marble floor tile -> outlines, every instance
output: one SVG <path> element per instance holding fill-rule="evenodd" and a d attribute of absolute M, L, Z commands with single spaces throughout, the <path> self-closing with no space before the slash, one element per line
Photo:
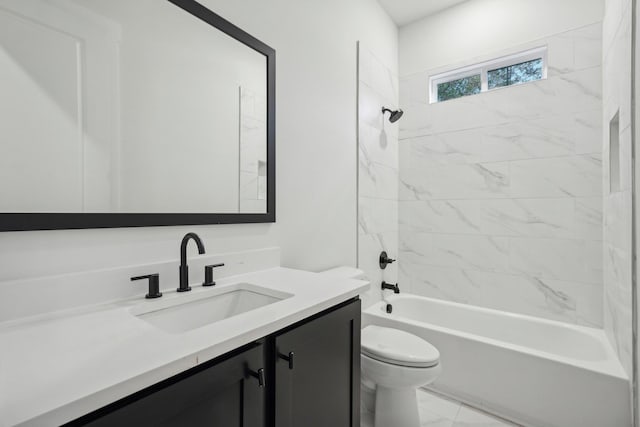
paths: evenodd
<path fill-rule="evenodd" d="M 420 389 L 417 394 L 421 425 L 421 427 L 518 427 L 518 425 L 501 419 L 479 410 L 472 408 L 457 401 L 426 390 Z M 361 414 L 361 427 L 374 427 L 374 413 L 363 411 Z M 401 426 L 388 426 L 391 427 L 403 427 Z"/>
<path fill-rule="evenodd" d="M 500 427 L 515 426 L 517 425 L 507 421 L 499 419 L 481 411 L 469 407 L 465 405 L 462 405 L 453 425 L 453 427 Z"/>
<path fill-rule="evenodd" d="M 461 406 L 460 402 L 445 397 L 437 394 L 428 392 L 424 390 L 419 390 L 417 394 L 419 409 L 422 418 L 422 414 L 432 414 L 453 420 L 456 418 Z"/>
<path fill-rule="evenodd" d="M 427 411 L 421 410 L 420 413 L 420 427 L 453 427 L 455 421 L 440 415 L 431 413 Z"/>

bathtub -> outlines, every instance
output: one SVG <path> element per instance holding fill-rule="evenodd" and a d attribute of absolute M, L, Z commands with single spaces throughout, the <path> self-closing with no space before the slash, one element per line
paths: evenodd
<path fill-rule="evenodd" d="M 386 302 L 380 302 L 363 311 L 362 326 L 373 324 L 401 329 L 422 337 L 438 348 L 441 354 L 442 374 L 429 388 L 522 425 L 533 427 L 631 427 L 630 392 L 629 380 L 602 330 L 577 326 L 526 316 L 412 295 L 399 295 L 388 298 L 393 308 L 391 315 L 386 313 Z"/>

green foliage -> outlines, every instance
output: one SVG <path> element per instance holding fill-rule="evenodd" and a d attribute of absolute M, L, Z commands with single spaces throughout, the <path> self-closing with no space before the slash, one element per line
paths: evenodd
<path fill-rule="evenodd" d="M 438 94 L 438 102 L 469 95 L 476 94 L 481 92 L 481 78 L 480 74 L 462 78 L 443 83 L 438 84 L 437 88 Z"/>
<path fill-rule="evenodd" d="M 542 58 L 529 61 L 493 70 L 488 70 L 488 88 L 491 89 L 498 87 L 508 86 L 536 80 L 542 79 Z"/>

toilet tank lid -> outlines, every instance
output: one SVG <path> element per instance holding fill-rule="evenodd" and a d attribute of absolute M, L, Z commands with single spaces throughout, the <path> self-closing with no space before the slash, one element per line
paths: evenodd
<path fill-rule="evenodd" d="M 402 366 L 417 367 L 431 367 L 438 364 L 440 356 L 439 351 L 431 344 L 427 341 L 417 336 L 401 330 L 392 328 L 382 327 L 375 325 L 367 325 L 361 332 L 361 341 L 362 353 L 374 359 Z"/>
<path fill-rule="evenodd" d="M 344 279 L 351 279 L 366 280 L 365 272 L 361 270 L 354 267 L 344 266 L 337 267 L 327 270 L 320 273 L 328 277 Z"/>

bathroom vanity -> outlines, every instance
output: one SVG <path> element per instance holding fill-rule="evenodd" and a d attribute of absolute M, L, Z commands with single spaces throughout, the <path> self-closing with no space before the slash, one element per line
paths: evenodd
<path fill-rule="evenodd" d="M 67 425 L 112 426 L 119 425 L 198 426 L 208 425 L 257 427 L 262 426 L 333 426 L 338 427 L 359 426 L 360 328 L 360 299 L 352 299 L 281 330 L 132 395 L 70 423 Z"/>
<path fill-rule="evenodd" d="M 163 285 L 163 298 L 145 299 L 143 293 L 127 299 L 29 316 L 0 323 L 0 376 L 4 388 L 12 393 L 0 395 L 0 426 L 117 425 L 191 425 L 250 426 L 359 426 L 360 330 L 360 294 L 369 286 L 366 281 L 328 278 L 320 274 L 278 267 L 220 278 L 214 287 L 204 287 L 192 282 L 193 291 L 183 294 Z M 49 280 L 51 288 L 58 286 L 57 280 L 69 286 L 70 277 Z M 207 306 L 206 313 L 219 313 L 219 317 L 201 317 L 199 307 Z M 95 282 L 92 275 L 79 278 L 82 283 Z M 234 261 L 230 256 L 228 268 L 233 268 Z"/>

